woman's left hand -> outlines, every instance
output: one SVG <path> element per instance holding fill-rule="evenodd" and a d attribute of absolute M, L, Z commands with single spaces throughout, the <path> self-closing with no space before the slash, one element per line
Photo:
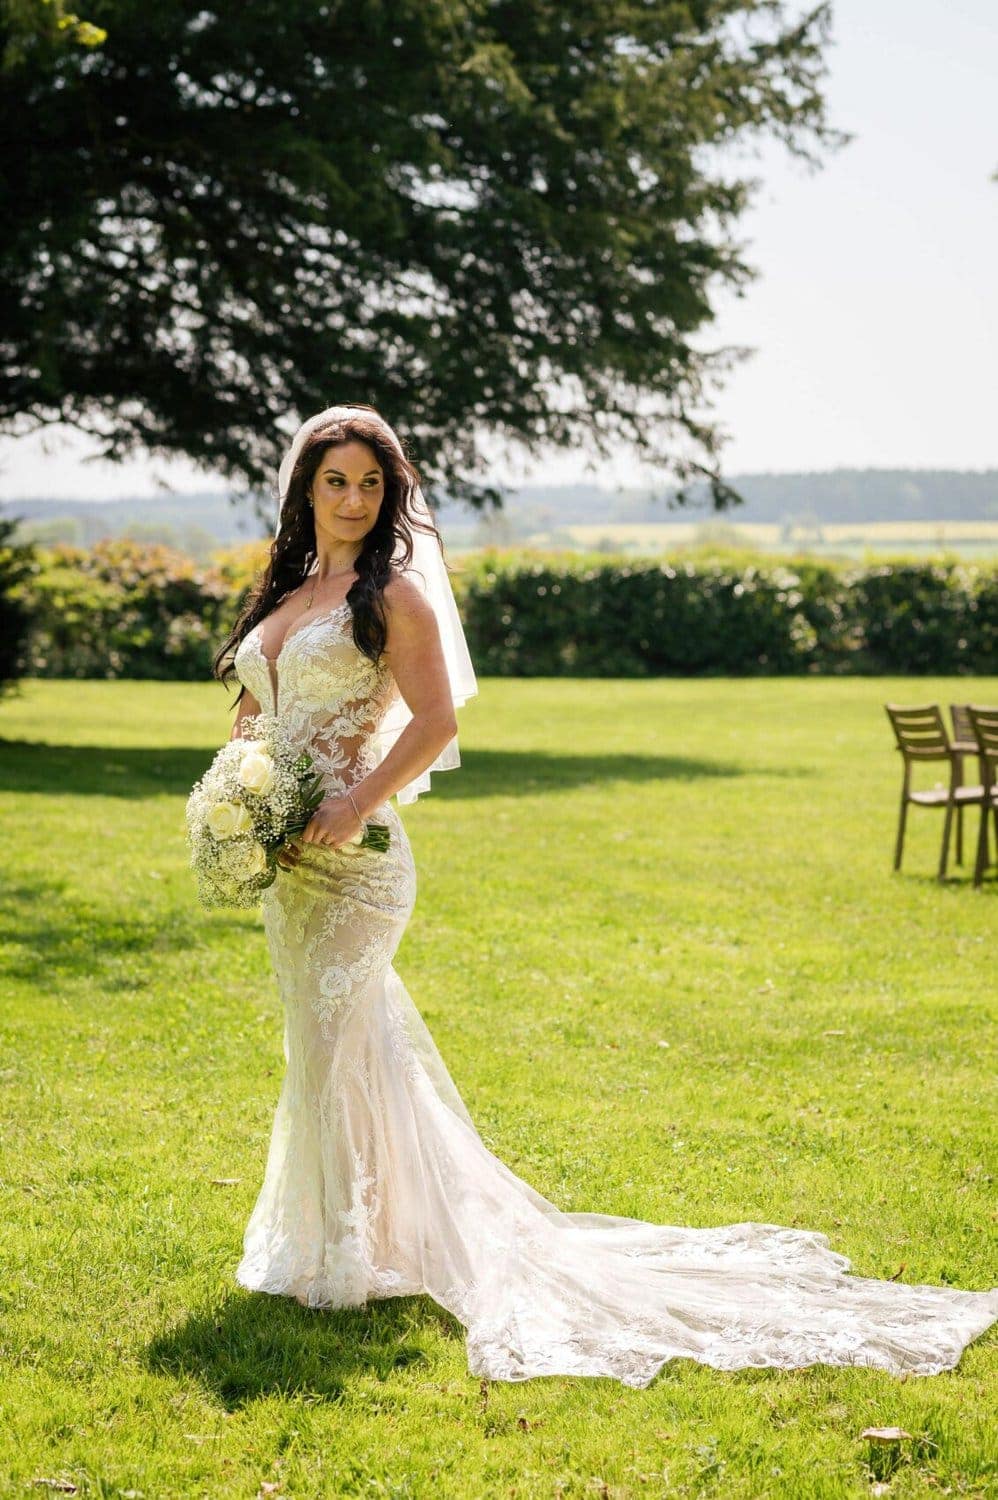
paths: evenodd
<path fill-rule="evenodd" d="M 360 821 L 349 799 L 345 795 L 325 799 L 316 810 L 300 837 L 301 842 L 309 842 L 337 848 L 363 832 L 364 824 Z"/>

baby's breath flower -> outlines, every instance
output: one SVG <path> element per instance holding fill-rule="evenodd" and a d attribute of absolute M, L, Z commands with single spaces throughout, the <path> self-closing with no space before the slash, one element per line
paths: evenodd
<path fill-rule="evenodd" d="M 221 746 L 204 776 L 193 786 L 186 806 L 186 826 L 199 899 L 205 907 L 250 907 L 256 905 L 262 893 L 277 877 L 276 854 L 290 835 L 303 830 L 322 798 L 321 782 L 312 765 L 311 757 L 289 741 L 285 725 L 277 716 L 263 712 L 242 720 L 243 736 Z"/>

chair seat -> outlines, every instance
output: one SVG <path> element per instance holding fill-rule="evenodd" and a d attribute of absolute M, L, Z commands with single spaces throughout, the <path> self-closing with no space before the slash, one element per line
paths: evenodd
<path fill-rule="evenodd" d="M 944 806 L 949 800 L 950 794 L 948 788 L 940 787 L 909 793 L 909 800 L 923 806 Z M 954 791 L 954 803 L 959 804 L 983 803 L 985 799 L 984 787 L 979 785 L 959 786 Z M 992 789 L 992 801 L 998 800 L 998 789 Z"/>

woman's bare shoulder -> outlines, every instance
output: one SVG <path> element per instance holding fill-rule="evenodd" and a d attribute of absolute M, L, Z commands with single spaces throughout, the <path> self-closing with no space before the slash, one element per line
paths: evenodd
<path fill-rule="evenodd" d="M 423 591 L 409 575 L 394 570 L 384 587 L 383 595 L 388 612 L 417 623 L 433 616 L 433 609 Z"/>

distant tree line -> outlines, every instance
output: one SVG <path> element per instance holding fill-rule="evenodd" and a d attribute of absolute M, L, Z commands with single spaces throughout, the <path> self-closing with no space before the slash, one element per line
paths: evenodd
<path fill-rule="evenodd" d="M 732 522 L 806 523 L 815 527 L 835 522 L 998 520 L 998 471 L 843 470 L 806 474 L 734 476 L 733 482 L 748 502 L 730 514 Z M 87 548 L 103 538 L 123 536 L 173 546 L 200 561 L 207 561 L 213 544 L 227 546 L 270 533 L 248 505 L 214 492 L 115 500 L 106 502 L 38 499 L 0 502 L 0 515 L 23 518 L 17 535 L 48 546 L 60 542 Z M 476 519 L 463 502 L 445 499 L 436 510 L 445 535 L 468 536 L 467 545 L 509 545 L 534 531 L 553 531 L 574 524 L 686 521 L 713 514 L 688 507 L 678 511 L 667 508 L 668 491 L 657 498 L 642 490 L 608 490 L 589 482 L 557 486 L 527 485 L 509 495 L 502 510 Z"/>

